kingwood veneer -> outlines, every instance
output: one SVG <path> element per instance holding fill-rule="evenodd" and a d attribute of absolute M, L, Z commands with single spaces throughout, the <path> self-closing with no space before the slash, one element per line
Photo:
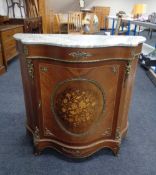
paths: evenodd
<path fill-rule="evenodd" d="M 89 156 L 101 148 L 109 148 L 113 151 L 115 155 L 118 153 L 122 139 L 126 134 L 128 127 L 128 112 L 133 84 L 134 82 L 138 58 L 142 47 L 142 43 L 146 40 L 142 37 L 111 36 L 109 37 L 104 36 L 60 35 L 36 35 L 20 34 L 15 36 L 20 54 L 21 68 L 25 100 L 27 120 L 26 125 L 27 131 L 32 134 L 36 154 L 40 153 L 43 149 L 48 147 L 53 148 L 68 156 L 77 158 Z"/>

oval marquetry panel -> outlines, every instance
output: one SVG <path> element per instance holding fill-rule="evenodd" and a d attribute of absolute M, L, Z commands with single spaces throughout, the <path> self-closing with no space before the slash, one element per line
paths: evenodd
<path fill-rule="evenodd" d="M 97 82 L 90 80 L 86 79 L 82 79 L 78 78 L 80 79 L 71 79 L 61 82 L 60 83 L 56 85 L 56 88 L 52 95 L 51 108 L 56 120 L 60 127 L 68 133 L 80 136 L 83 134 L 88 132 L 93 124 L 96 124 L 96 122 L 100 117 L 104 110 L 105 106 L 105 99 L 103 90 L 101 88 Z"/>

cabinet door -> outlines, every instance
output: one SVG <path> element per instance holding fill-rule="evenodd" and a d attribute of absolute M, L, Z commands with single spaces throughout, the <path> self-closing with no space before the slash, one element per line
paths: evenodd
<path fill-rule="evenodd" d="M 60 140 L 69 143 L 76 144 L 93 142 L 94 141 L 104 137 L 107 138 L 112 138 L 112 133 L 114 114 L 114 110 L 116 103 L 116 97 L 119 80 L 120 64 L 113 62 L 107 62 L 103 65 L 97 64 L 96 67 L 92 63 L 84 64 L 53 64 L 48 63 L 40 61 L 39 64 L 39 80 L 41 95 L 42 113 L 42 117 L 41 121 L 43 129 L 43 137 L 55 137 Z"/>

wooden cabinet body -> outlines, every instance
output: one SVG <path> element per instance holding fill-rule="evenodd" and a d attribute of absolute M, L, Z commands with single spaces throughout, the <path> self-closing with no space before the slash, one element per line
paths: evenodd
<path fill-rule="evenodd" d="M 0 28 L 0 36 L 1 50 L 1 54 L 3 55 L 1 55 L 3 59 L 3 63 L 7 69 L 7 62 L 13 58 L 17 55 L 16 44 L 16 42 L 14 38 L 13 37 L 14 34 L 19 33 L 23 33 L 23 26 L 21 25 L 1 25 Z"/>
<path fill-rule="evenodd" d="M 20 52 L 20 58 L 25 100 L 27 119 L 27 130 L 32 134 L 34 142 L 35 153 L 39 153 L 45 148 L 53 148 L 68 156 L 77 158 L 86 157 L 92 154 L 102 148 L 110 148 L 116 155 L 120 147 L 121 141 L 127 131 L 128 125 L 128 110 L 130 102 L 131 94 L 135 76 L 138 55 L 140 54 L 142 43 L 135 47 L 120 47 L 122 46 L 99 48 L 74 48 L 54 46 L 29 44 L 25 45 L 18 41 L 18 48 Z"/>
<path fill-rule="evenodd" d="M 110 11 L 110 7 L 103 7 L 99 6 L 99 7 L 96 6 L 92 8 L 94 13 L 96 13 L 97 16 L 99 21 L 99 28 L 102 29 L 108 29 L 109 23 L 108 19 L 105 17 L 109 16 Z"/>
<path fill-rule="evenodd" d="M 1 43 L 0 46 L 0 75 L 5 72 L 5 68 L 2 55 Z"/>

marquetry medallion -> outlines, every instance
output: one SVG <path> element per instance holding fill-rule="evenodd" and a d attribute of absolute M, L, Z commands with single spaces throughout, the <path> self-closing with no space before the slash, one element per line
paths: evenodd
<path fill-rule="evenodd" d="M 90 130 L 91 126 L 97 122 L 94 121 L 97 121 L 100 117 L 104 111 L 105 107 L 105 98 L 103 90 L 97 82 L 90 80 L 77 78 L 79 79 L 69 79 L 58 84 L 57 84 L 55 89 L 52 95 L 51 104 L 51 108 L 57 122 L 61 128 L 70 134 L 79 135 L 86 133 Z"/>

